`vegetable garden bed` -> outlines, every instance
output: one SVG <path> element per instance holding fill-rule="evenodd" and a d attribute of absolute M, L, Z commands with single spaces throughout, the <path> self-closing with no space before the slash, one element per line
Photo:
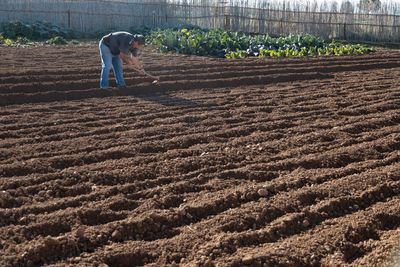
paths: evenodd
<path fill-rule="evenodd" d="M 243 58 L 251 56 L 264 57 L 320 56 L 327 55 L 344 55 L 363 54 L 373 52 L 374 49 L 366 46 L 349 44 L 344 45 L 334 41 L 328 42 L 315 36 L 307 34 L 291 35 L 275 38 L 268 35 L 253 35 L 242 33 L 232 32 L 221 30 L 187 29 L 175 29 L 159 30 L 152 32 L 148 39 L 152 43 L 159 46 L 157 51 L 162 52 L 175 51 L 179 53 L 203 56 L 213 56 L 231 58 Z"/>

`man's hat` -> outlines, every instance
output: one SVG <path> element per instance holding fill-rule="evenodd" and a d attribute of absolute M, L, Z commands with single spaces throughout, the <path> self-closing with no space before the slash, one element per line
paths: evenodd
<path fill-rule="evenodd" d="M 144 45 L 145 43 L 145 38 L 144 36 L 139 34 L 135 34 L 133 39 L 131 43 L 135 42 L 136 41 L 137 41 L 139 45 Z"/>

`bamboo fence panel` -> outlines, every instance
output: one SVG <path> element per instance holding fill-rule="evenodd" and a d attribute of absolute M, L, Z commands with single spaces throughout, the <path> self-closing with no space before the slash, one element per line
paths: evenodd
<path fill-rule="evenodd" d="M 368 14 L 360 12 L 339 12 L 318 10 L 318 6 L 314 4 L 302 6 L 295 2 L 289 2 L 279 6 L 273 2 L 258 0 L 251 6 L 247 0 L 236 1 L 230 0 L 221 1 L 205 0 L 110 0 L 0 0 L 0 22 L 18 20 L 27 22 L 40 21 L 47 21 L 81 31 L 129 30 L 133 26 L 145 25 L 152 27 L 195 25 L 205 28 L 224 28 L 228 30 L 258 33 L 267 33 L 273 36 L 288 34 L 310 33 L 328 39 L 336 39 L 400 43 L 400 15 L 391 15 L 400 13 L 400 6 L 392 5 L 385 6 L 381 14 Z M 332 7 L 333 11 L 338 7 Z"/>

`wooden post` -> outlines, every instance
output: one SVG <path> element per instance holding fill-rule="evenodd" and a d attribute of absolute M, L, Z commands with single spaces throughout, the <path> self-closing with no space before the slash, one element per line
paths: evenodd
<path fill-rule="evenodd" d="M 230 16 L 226 14 L 225 15 L 225 21 L 224 26 L 225 30 L 230 30 Z"/>
<path fill-rule="evenodd" d="M 70 10 L 67 10 L 68 25 L 68 28 L 71 28 L 71 14 Z"/>
<path fill-rule="evenodd" d="M 346 35 L 346 23 L 344 23 L 343 26 L 343 39 L 346 40 L 347 40 Z"/>

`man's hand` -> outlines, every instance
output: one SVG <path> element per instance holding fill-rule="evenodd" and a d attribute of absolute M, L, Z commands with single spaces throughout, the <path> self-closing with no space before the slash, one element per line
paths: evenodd
<path fill-rule="evenodd" d="M 144 69 L 140 69 L 134 68 L 136 67 L 132 64 L 128 64 L 128 68 L 130 68 L 130 69 L 138 72 L 143 75 L 146 75 L 147 77 L 147 74 Z"/>
<path fill-rule="evenodd" d="M 123 53 L 120 53 L 120 57 L 124 63 L 128 66 L 129 69 L 134 70 L 142 74 L 147 76 L 147 74 L 143 68 L 141 68 L 139 63 L 137 59 L 137 58 L 132 55 L 131 56 L 131 63 L 127 55 Z"/>
<path fill-rule="evenodd" d="M 129 69 L 134 70 L 138 70 L 130 63 L 128 63 L 127 66 Z"/>

